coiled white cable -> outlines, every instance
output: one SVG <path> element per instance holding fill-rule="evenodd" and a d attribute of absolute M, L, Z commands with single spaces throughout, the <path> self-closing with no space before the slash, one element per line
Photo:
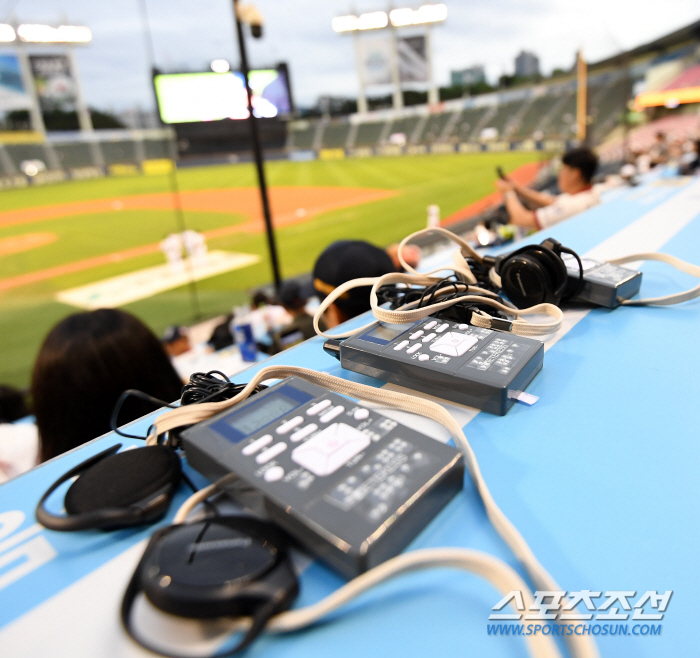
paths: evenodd
<path fill-rule="evenodd" d="M 537 588 L 542 590 L 557 591 L 561 589 L 539 562 L 522 536 L 497 505 L 490 492 L 482 475 L 475 455 L 461 427 L 443 407 L 433 402 L 410 395 L 367 386 L 303 368 L 290 366 L 271 366 L 260 370 L 238 395 L 227 401 L 186 406 L 165 413 L 157 418 L 147 443 L 154 444 L 160 434 L 178 427 L 195 424 L 231 407 L 248 397 L 258 383 L 271 379 L 279 379 L 296 376 L 332 391 L 410 413 L 417 413 L 438 422 L 447 428 L 465 459 L 465 465 L 481 498 L 488 517 L 496 530 L 526 570 Z M 593 658 L 599 656 L 591 638 L 570 636 L 566 638 L 575 658 Z"/>
<path fill-rule="evenodd" d="M 377 277 L 362 278 L 349 281 L 337 287 L 322 301 L 314 317 L 314 327 L 318 335 L 328 338 L 346 338 L 364 331 L 373 325 L 374 321 L 355 329 L 333 334 L 321 331 L 319 322 L 323 314 L 332 303 L 353 288 L 371 286 L 370 299 L 371 308 L 376 321 L 397 324 L 416 322 L 434 313 L 459 303 L 471 302 L 489 305 L 511 317 L 515 318 L 511 323 L 495 318 L 480 310 L 473 312 L 471 322 L 474 326 L 488 329 L 493 328 L 507 329 L 516 335 L 533 337 L 549 334 L 559 330 L 563 322 L 563 313 L 557 306 L 547 303 L 540 304 L 526 309 L 517 309 L 501 303 L 493 298 L 493 293 L 481 288 L 470 286 L 469 291 L 476 294 L 437 302 L 416 309 L 417 301 L 407 304 L 395 310 L 384 309 L 380 306 L 377 292 L 382 286 L 399 283 L 409 285 L 431 286 L 441 279 L 430 275 L 415 275 L 403 273 L 392 273 Z M 554 319 L 548 323 L 533 323 L 520 319 L 529 315 L 548 315 Z"/>

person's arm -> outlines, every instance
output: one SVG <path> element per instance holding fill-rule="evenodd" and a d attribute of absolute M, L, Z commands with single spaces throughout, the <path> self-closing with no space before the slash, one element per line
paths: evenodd
<path fill-rule="evenodd" d="M 535 212 L 527 209 L 523 206 L 514 191 L 510 190 L 505 193 L 504 198 L 505 205 L 512 223 L 518 226 L 535 229 L 539 228 L 537 221 Z"/>
<path fill-rule="evenodd" d="M 534 190 L 516 183 L 513 183 L 513 188 L 519 195 L 540 207 L 545 207 L 551 205 L 556 198 L 547 193 Z"/>
<path fill-rule="evenodd" d="M 507 179 L 503 180 L 496 180 L 496 185 L 500 191 L 505 193 L 510 190 L 514 190 L 519 195 L 525 199 L 540 207 L 544 207 L 552 204 L 555 199 L 552 195 L 534 190 Z"/>

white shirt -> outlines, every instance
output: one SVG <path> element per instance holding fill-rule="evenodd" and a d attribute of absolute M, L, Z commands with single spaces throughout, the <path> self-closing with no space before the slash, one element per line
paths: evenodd
<path fill-rule="evenodd" d="M 8 424 L 2 423 L 0 427 L 0 484 L 25 472 L 37 465 L 39 456 L 39 439 L 37 425 L 30 423 Z"/>
<path fill-rule="evenodd" d="M 598 204 L 600 200 L 597 192 L 592 189 L 573 194 L 566 193 L 556 196 L 554 202 L 547 206 L 540 208 L 535 211 L 536 220 L 540 229 L 548 228 L 585 210 Z"/>

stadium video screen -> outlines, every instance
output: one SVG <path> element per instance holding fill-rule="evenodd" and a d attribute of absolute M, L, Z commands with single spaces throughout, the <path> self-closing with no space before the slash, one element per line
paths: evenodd
<path fill-rule="evenodd" d="M 217 73 L 213 72 L 201 72 L 199 73 L 159 74 L 154 77 L 154 82 L 161 120 L 167 124 L 202 122 L 228 119 L 239 120 L 248 118 L 246 90 L 243 75 L 238 72 Z M 283 70 L 271 69 L 250 70 L 249 79 L 253 95 L 253 109 L 255 116 L 263 118 L 273 118 L 291 113 L 291 104 L 287 78 Z"/>

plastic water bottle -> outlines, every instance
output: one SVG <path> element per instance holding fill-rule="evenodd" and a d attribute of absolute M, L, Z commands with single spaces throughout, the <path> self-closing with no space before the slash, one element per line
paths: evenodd
<path fill-rule="evenodd" d="M 435 204 L 431 204 L 427 209 L 428 214 L 427 219 L 427 228 L 439 227 L 440 223 L 440 207 Z"/>
<path fill-rule="evenodd" d="M 248 315 L 250 310 L 245 307 L 236 307 L 234 314 L 234 318 L 232 322 L 234 339 L 239 349 L 243 361 L 248 362 L 255 362 L 257 357 L 257 345 L 254 338 L 251 324 Z"/>

